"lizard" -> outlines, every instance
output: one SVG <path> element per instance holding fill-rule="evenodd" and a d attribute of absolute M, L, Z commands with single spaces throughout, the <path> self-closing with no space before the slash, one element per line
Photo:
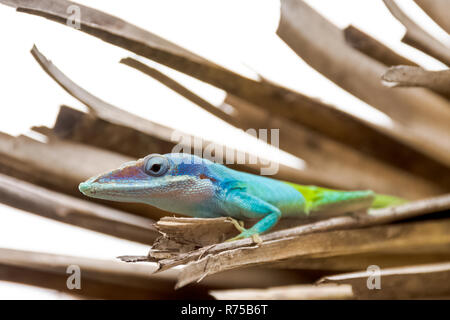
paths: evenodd
<path fill-rule="evenodd" d="M 144 203 L 167 211 L 189 216 L 202 218 L 231 217 L 241 233 L 228 241 L 252 237 L 255 242 L 260 242 L 259 235 L 271 229 L 282 218 L 292 218 L 306 217 L 319 213 L 343 214 L 357 211 L 396 205 L 403 203 L 403 199 L 386 195 L 379 195 L 370 190 L 362 190 L 350 191 L 330 189 L 316 186 L 301 185 L 235 170 L 195 155 L 180 153 L 170 153 L 168 154 L 151 154 L 135 161 L 128 162 L 113 170 L 93 177 L 79 184 L 79 190 L 85 195 L 90 197 L 115 201 Z M 234 220 L 259 219 L 251 228 L 245 229 Z"/>

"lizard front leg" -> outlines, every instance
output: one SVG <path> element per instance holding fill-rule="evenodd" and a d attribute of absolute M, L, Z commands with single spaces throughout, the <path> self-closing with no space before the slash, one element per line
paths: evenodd
<path fill-rule="evenodd" d="M 249 194 L 244 191 L 237 189 L 228 192 L 225 201 L 226 207 L 229 212 L 230 216 L 241 219 L 248 218 L 262 218 L 252 227 L 248 229 L 244 229 L 239 235 L 226 241 L 232 241 L 252 237 L 255 242 L 261 242 L 259 235 L 260 234 L 269 230 L 277 223 L 281 216 L 281 213 L 279 209 L 271 204 L 259 198 Z"/>

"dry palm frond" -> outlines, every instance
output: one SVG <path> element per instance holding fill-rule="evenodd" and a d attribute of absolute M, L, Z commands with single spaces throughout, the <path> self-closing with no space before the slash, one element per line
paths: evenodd
<path fill-rule="evenodd" d="M 282 219 L 273 231 L 262 236 L 263 243 L 256 244 L 250 239 L 222 242 L 238 234 L 235 221 L 229 218 L 208 219 L 165 217 L 168 213 L 146 205 L 79 199 L 78 184 L 85 179 L 151 153 L 166 153 L 197 137 L 140 117 L 106 102 L 75 83 L 34 47 L 31 52 L 44 71 L 59 85 L 88 108 L 88 114 L 63 105 L 53 128 L 41 126 L 32 128 L 45 136 L 47 141 L 40 142 L 24 136 L 13 137 L 0 132 L 0 202 L 39 215 L 117 237 L 152 245 L 148 256 L 122 256 L 121 260 L 143 264 L 133 264 L 0 248 L 0 279 L 67 291 L 67 265 L 78 265 L 82 269 L 84 287 L 77 294 L 84 297 L 157 299 L 180 298 L 209 298 L 208 293 L 219 299 L 381 299 L 449 297 L 450 223 L 448 212 L 450 208 L 450 100 L 448 70 L 428 71 L 394 51 L 380 41 L 352 26 L 342 31 L 301 0 L 281 0 L 281 20 L 276 33 L 300 58 L 342 88 L 390 117 L 392 126 L 382 126 L 343 111 L 332 105 L 277 84 L 265 77 L 255 80 L 242 76 L 126 21 L 95 9 L 76 4 L 81 10 L 81 31 L 224 90 L 226 95 L 223 105 L 214 105 L 160 71 L 132 58 L 122 59 L 122 63 L 142 71 L 208 112 L 238 129 L 280 128 L 280 148 L 305 161 L 305 168 L 295 169 L 281 164 L 275 178 L 343 189 L 368 189 L 418 200 L 396 207 L 338 216 L 331 214 L 305 219 Z M 400 9 L 393 0 L 383 0 L 390 12 L 408 29 L 402 41 L 449 65 L 450 60 L 448 47 L 426 32 Z M 70 14 L 67 9 L 74 2 L 63 0 L 0 0 L 20 11 L 65 24 Z M 448 32 L 448 0 L 414 0 L 435 22 Z M 380 266 L 381 290 L 368 290 L 369 265 Z M 262 163 L 232 165 L 237 169 L 256 173 Z M 225 147 L 202 138 L 202 152 L 209 147 Z M 174 291 L 173 286 L 181 287 L 202 280 L 200 284 Z M 157 268 L 149 262 L 158 262 L 161 274 L 149 275 Z M 399 88 L 390 88 L 381 81 L 390 82 Z M 172 140 L 175 133 L 181 141 Z M 184 265 L 181 271 L 172 267 Z"/>
<path fill-rule="evenodd" d="M 395 87 L 422 87 L 430 89 L 450 99 L 450 69 L 439 71 L 428 71 L 419 67 L 405 66 L 395 66 L 387 70 L 382 77 L 383 80 L 391 83 Z"/>
<path fill-rule="evenodd" d="M 450 66 L 450 49 L 429 34 L 404 13 L 394 0 L 383 0 L 388 9 L 397 20 L 404 25 L 406 29 L 406 33 L 402 40 L 403 42 L 416 48 L 432 56 L 446 64 L 448 66 Z"/>

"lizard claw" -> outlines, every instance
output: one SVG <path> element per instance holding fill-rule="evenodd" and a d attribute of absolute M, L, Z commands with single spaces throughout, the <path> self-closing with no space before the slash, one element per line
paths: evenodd
<path fill-rule="evenodd" d="M 243 233 L 247 230 L 244 228 L 244 224 L 243 221 L 239 221 L 230 217 L 229 219 L 230 219 L 232 224 L 236 227 L 236 229 L 242 233 Z"/>

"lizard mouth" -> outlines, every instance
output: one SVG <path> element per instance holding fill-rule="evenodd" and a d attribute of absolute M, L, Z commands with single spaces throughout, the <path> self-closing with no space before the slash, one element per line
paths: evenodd
<path fill-rule="evenodd" d="M 89 197 L 107 200 L 126 202 L 142 202 L 150 204 L 159 203 L 162 201 L 174 202 L 181 198 L 186 198 L 186 201 L 193 202 L 208 198 L 214 195 L 214 188 L 210 179 L 199 179 L 189 176 L 171 176 L 169 177 L 148 178 L 143 180 L 136 180 L 132 181 L 122 180 L 111 182 L 99 182 L 99 177 L 94 177 L 86 181 L 79 184 L 79 188 L 80 192 Z"/>
<path fill-rule="evenodd" d="M 126 201 L 130 198 L 139 197 L 145 192 L 149 193 L 148 186 L 142 183 L 135 183 L 131 184 L 119 183 L 111 184 L 95 182 L 88 181 L 80 183 L 78 189 L 79 187 L 80 192 L 89 197 L 104 199 L 109 200 Z"/>

